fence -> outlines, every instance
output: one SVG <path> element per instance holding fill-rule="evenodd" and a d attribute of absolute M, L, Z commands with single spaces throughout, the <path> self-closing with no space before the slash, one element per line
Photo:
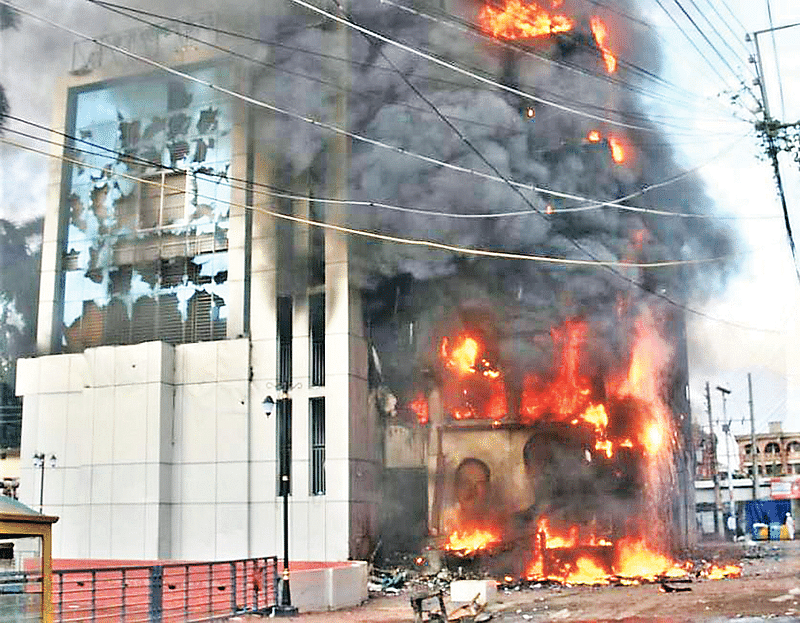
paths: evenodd
<path fill-rule="evenodd" d="M 42 578 L 41 572 L 36 571 L 30 572 L 9 570 L 0 572 L 0 620 L 4 623 L 31 623 L 41 621 Z"/>
<path fill-rule="evenodd" d="M 277 575 L 277 557 L 262 558 L 206 563 L 176 563 L 139 566 L 65 570 L 53 570 L 54 620 L 60 623 L 90 622 L 95 623 L 167 623 L 207 621 L 245 613 L 269 614 L 275 604 Z"/>

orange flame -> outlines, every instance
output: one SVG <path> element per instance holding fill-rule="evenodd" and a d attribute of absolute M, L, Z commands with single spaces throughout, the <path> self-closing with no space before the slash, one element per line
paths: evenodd
<path fill-rule="evenodd" d="M 606 41 L 608 37 L 608 31 L 606 26 L 602 20 L 597 16 L 593 16 L 590 21 L 591 29 L 598 48 L 601 50 L 604 62 L 608 73 L 612 73 L 616 70 L 617 60 L 606 45 Z"/>
<path fill-rule="evenodd" d="M 612 159 L 618 164 L 624 163 L 626 156 L 625 149 L 622 143 L 618 138 L 609 135 L 608 142 L 611 153 Z"/>
<path fill-rule="evenodd" d="M 463 555 L 469 555 L 477 551 L 485 549 L 490 546 L 500 542 L 500 536 L 487 530 L 477 529 L 469 533 L 456 531 L 450 535 L 448 541 L 445 545 L 445 549 L 459 553 Z"/>
<path fill-rule="evenodd" d="M 475 372 L 475 363 L 478 355 L 479 347 L 478 342 L 470 337 L 464 337 L 456 347 L 447 355 L 447 339 L 443 340 L 442 349 L 443 356 L 447 357 L 446 366 L 456 371 L 461 377 Z"/>
<path fill-rule="evenodd" d="M 601 133 L 597 130 L 591 130 L 587 135 L 587 140 L 594 143 L 599 142 L 601 138 Z"/>
<path fill-rule="evenodd" d="M 569 584 L 583 584 L 596 585 L 609 583 L 609 575 L 607 571 L 601 567 L 591 558 L 587 556 L 581 556 L 576 562 L 576 568 L 565 577 L 564 581 Z"/>
<path fill-rule="evenodd" d="M 503 10 L 497 9 L 489 5 L 484 6 L 479 13 L 479 23 L 484 30 L 496 37 L 507 39 L 530 38 L 571 31 L 574 25 L 572 20 L 565 16 L 558 14 L 552 15 L 546 10 L 532 2 L 525 4 L 520 0 L 508 0 Z"/>
<path fill-rule="evenodd" d="M 424 394 L 419 393 L 409 405 L 410 409 L 416 414 L 418 423 L 421 425 L 426 425 L 429 420 L 429 411 L 428 402 Z"/>
<path fill-rule="evenodd" d="M 707 578 L 713 580 L 718 580 L 728 578 L 737 578 L 741 576 L 742 570 L 740 566 L 731 564 L 732 565 L 724 565 L 720 566 L 713 563 L 708 569 L 703 571 L 702 575 Z"/>
<path fill-rule="evenodd" d="M 651 549 L 643 539 L 622 538 L 617 544 L 617 558 L 614 565 L 614 570 L 617 575 L 624 577 L 651 580 L 664 576 L 669 577 L 681 577 L 687 575 L 688 571 L 668 557 Z"/>

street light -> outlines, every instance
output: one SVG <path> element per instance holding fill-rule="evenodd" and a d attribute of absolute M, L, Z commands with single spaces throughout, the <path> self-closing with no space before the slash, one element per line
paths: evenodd
<path fill-rule="evenodd" d="M 43 493 L 44 485 L 45 457 L 45 453 L 35 453 L 33 457 L 33 466 L 40 469 L 40 501 L 39 499 L 40 515 L 43 511 Z M 52 453 L 48 461 L 51 468 L 54 468 L 57 463 L 57 457 Z"/>
<path fill-rule="evenodd" d="M 289 559 L 288 550 L 289 546 L 288 498 L 290 487 L 290 481 L 289 450 L 288 443 L 290 432 L 286 428 L 288 423 L 284 420 L 278 424 L 283 427 L 280 437 L 280 453 L 279 464 L 281 468 L 280 479 L 280 493 L 283 498 L 283 570 L 278 585 L 276 604 L 273 608 L 273 616 L 295 616 L 298 612 L 297 607 L 293 606 L 291 601 Z M 277 404 L 283 405 L 284 413 L 287 406 L 289 390 L 300 386 L 299 382 L 291 387 L 288 383 L 279 383 L 275 388 L 279 390 L 280 394 Z M 262 401 L 261 405 L 266 417 L 269 417 L 275 408 L 276 401 L 268 394 Z"/>

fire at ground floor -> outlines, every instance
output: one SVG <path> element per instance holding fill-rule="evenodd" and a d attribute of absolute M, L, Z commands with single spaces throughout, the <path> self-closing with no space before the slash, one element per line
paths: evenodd
<path fill-rule="evenodd" d="M 800 543 L 795 541 L 772 544 L 759 544 L 755 549 L 739 544 L 708 545 L 694 552 L 694 557 L 736 562 L 742 565 L 742 577 L 716 581 L 699 579 L 679 586 L 690 590 L 664 593 L 659 584 L 644 584 L 635 586 L 561 587 L 524 587 L 519 590 L 500 590 L 495 600 L 488 605 L 480 620 L 489 620 L 495 623 L 543 623 L 552 621 L 597 623 L 615 621 L 633 623 L 758 622 L 769 620 L 779 622 L 800 621 Z M 373 597 L 360 607 L 329 613 L 303 613 L 292 619 L 302 623 L 409 623 L 414 619 L 409 599 L 414 589 L 413 582 L 398 595 Z"/>

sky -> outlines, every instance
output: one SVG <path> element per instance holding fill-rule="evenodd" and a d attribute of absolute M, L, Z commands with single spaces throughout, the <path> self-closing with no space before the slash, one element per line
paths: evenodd
<path fill-rule="evenodd" d="M 780 421 L 785 431 L 800 431 L 800 395 L 795 361 L 800 360 L 796 311 L 800 295 L 772 171 L 755 137 L 747 137 L 720 158 L 703 167 L 701 173 L 719 210 L 742 219 L 733 222 L 739 233 L 743 255 L 741 266 L 722 296 L 706 304 L 701 310 L 716 320 L 690 314 L 690 389 L 694 419 L 708 428 L 704 383 L 710 383 L 712 413 L 720 445 L 720 462 L 726 464 L 724 437 L 720 424 L 724 417 L 721 387 L 731 390 L 724 407 L 734 435 L 750 434 L 748 372 L 752 374 L 753 406 L 757 433 L 768 431 L 769 421 Z M 782 122 L 800 121 L 800 63 L 790 40 L 800 35 L 800 27 L 776 33 L 774 46 L 769 32 L 758 36 L 771 115 Z M 710 76 L 707 62 L 687 46 L 686 39 L 654 2 L 652 10 L 646 13 L 672 45 L 665 45 L 665 72 L 674 83 L 699 85 L 712 97 L 721 89 L 719 81 Z M 725 1 L 713 3 L 738 34 L 743 32 L 742 25 L 750 32 L 770 28 L 766 2 Z M 800 223 L 800 187 L 797 166 L 789 157 L 780 159 L 791 223 Z M 775 27 L 800 22 L 800 4 L 790 0 L 771 0 L 772 23 Z M 701 164 L 731 141 L 724 134 L 717 144 L 683 146 L 686 167 Z M 744 61 L 747 48 L 755 56 L 755 48 L 743 39 L 734 42 L 732 34 L 728 41 Z M 700 46 L 725 76 L 721 62 L 706 46 Z M 734 443 L 730 439 L 732 465 L 738 465 Z M 718 44 L 727 58 L 734 58 L 730 50 Z M 751 77 L 747 85 L 760 94 Z M 704 83 L 698 83 L 696 75 L 704 75 Z M 748 131 L 748 124 L 742 123 L 740 131 Z M 738 22 L 725 10 L 726 3 Z M 710 129 L 704 120 L 697 126 Z M 717 319 L 726 320 L 741 326 L 733 326 Z M 781 107 L 781 85 L 785 107 Z"/>
<path fill-rule="evenodd" d="M 673 104 L 654 102 L 651 111 L 686 118 L 672 138 L 683 168 L 697 168 L 719 213 L 732 217 L 728 222 L 739 234 L 739 266 L 722 294 L 691 308 L 700 313 L 688 313 L 691 399 L 694 419 L 707 426 L 704 384 L 711 384 L 713 419 L 721 420 L 724 412 L 718 385 L 731 390 L 726 407 L 734 434 L 749 433 L 747 374 L 752 373 L 756 430 L 765 433 L 770 421 L 782 421 L 785 430 L 800 430 L 800 363 L 800 331 L 795 310 L 800 299 L 800 291 L 769 163 L 758 157 L 763 151 L 753 134 L 753 121 L 757 116 L 755 100 L 744 94 L 741 106 L 731 107 L 726 103 L 738 82 L 731 78 L 726 86 L 714 73 L 730 78 L 733 74 L 685 19 L 678 29 L 655 0 L 639 0 L 640 11 L 659 38 L 664 56 L 662 76 L 699 94 L 697 103 L 678 111 Z M 53 93 L 58 91 L 58 79 L 70 70 L 74 51 L 72 38 L 25 18 L 18 29 L 0 33 L 0 83 L 5 85 L 14 112 L 47 126 L 62 122 L 51 118 Z M 746 56 L 755 50 L 744 39 L 744 33 L 769 28 L 766 0 L 683 0 L 687 8 L 699 6 L 711 22 L 696 21 L 736 71 L 748 76 L 746 85 L 758 94 Z M 19 222 L 42 215 L 47 191 L 49 164 L 39 156 L 23 154 L 8 145 L 0 145 L 0 217 Z M 800 32 L 800 27 L 777 32 L 774 43 L 769 34 L 759 35 L 768 99 L 773 117 L 786 122 L 800 119 L 800 55 L 794 54 L 792 41 Z M 120 29 L 107 13 L 90 6 L 83 0 L 20 0 L 20 6 L 82 31 L 97 34 Z M 795 163 L 784 157 L 782 167 L 791 219 L 800 233 L 800 177 Z M 795 0 L 769 0 L 774 26 L 800 22 L 800 4 Z M 169 3 L 168 11 L 176 15 L 197 3 L 187 0 Z M 206 11 L 227 4 L 221 1 L 203 3 Z M 690 45 L 687 34 L 706 58 Z M 673 16 L 678 12 L 670 0 Z"/>

